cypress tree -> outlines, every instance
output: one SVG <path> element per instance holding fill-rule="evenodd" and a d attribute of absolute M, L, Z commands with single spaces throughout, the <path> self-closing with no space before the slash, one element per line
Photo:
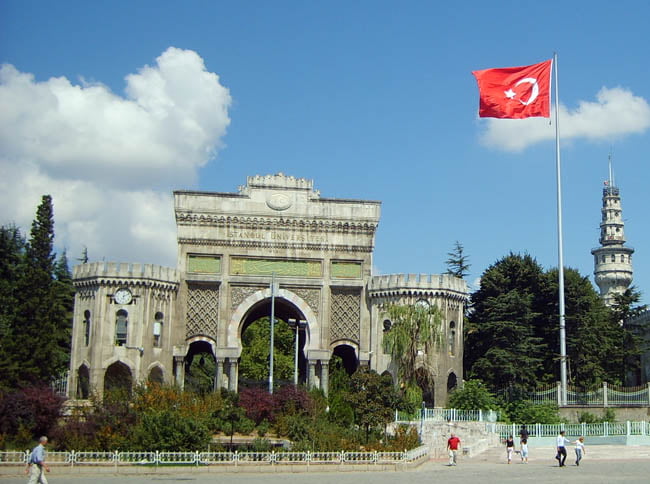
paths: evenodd
<path fill-rule="evenodd" d="M 13 386 L 25 386 L 49 382 L 52 376 L 59 370 L 57 360 L 58 351 L 57 334 L 57 325 L 53 318 L 52 304 L 54 261 L 53 246 L 54 232 L 52 196 L 44 195 L 36 213 L 36 217 L 32 224 L 30 235 L 16 288 L 17 309 L 14 321 L 12 355 L 18 367 L 14 377 Z"/>

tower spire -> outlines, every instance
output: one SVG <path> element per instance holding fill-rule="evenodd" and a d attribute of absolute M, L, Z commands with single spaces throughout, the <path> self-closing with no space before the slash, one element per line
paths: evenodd
<path fill-rule="evenodd" d="M 622 293 L 630 286 L 633 278 L 632 262 L 631 257 L 635 249 L 625 246 L 624 222 L 622 216 L 622 209 L 619 189 L 615 184 L 612 166 L 611 150 L 608 159 L 609 177 L 603 189 L 599 243 L 600 247 L 594 248 L 591 252 L 594 256 L 594 276 L 602 297 L 607 305 L 612 305 L 614 301 L 614 295 Z"/>

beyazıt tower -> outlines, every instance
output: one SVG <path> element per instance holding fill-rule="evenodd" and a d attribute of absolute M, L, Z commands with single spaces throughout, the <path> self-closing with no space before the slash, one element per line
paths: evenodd
<path fill-rule="evenodd" d="M 591 252 L 594 256 L 594 271 L 595 281 L 600 290 L 600 294 L 606 304 L 610 307 L 614 302 L 614 294 L 621 294 L 629 287 L 633 280 L 632 257 L 634 249 L 625 245 L 624 225 L 619 188 L 615 185 L 612 172 L 611 155 L 609 161 L 609 179 L 604 184 L 602 200 L 599 247 L 592 249 Z"/>

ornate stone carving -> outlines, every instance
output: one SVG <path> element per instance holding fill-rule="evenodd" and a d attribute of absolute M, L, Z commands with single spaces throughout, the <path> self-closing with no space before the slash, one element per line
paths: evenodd
<path fill-rule="evenodd" d="M 261 286 L 231 286 L 231 310 L 235 311 L 238 306 L 247 298 L 256 292 L 265 289 Z"/>
<path fill-rule="evenodd" d="M 342 339 L 347 339 L 357 343 L 360 341 L 360 317 L 361 293 L 359 288 L 332 288 L 331 310 L 330 333 L 330 342 Z"/>
<path fill-rule="evenodd" d="M 219 294 L 219 288 L 202 285 L 189 285 L 188 292 L 187 319 L 186 336 L 188 338 L 199 335 L 203 335 L 208 336 L 216 340 L 218 324 Z"/>
<path fill-rule="evenodd" d="M 314 288 L 290 288 L 288 289 L 294 293 L 306 302 L 312 311 L 313 311 L 317 317 L 319 313 L 320 303 L 320 289 Z"/>

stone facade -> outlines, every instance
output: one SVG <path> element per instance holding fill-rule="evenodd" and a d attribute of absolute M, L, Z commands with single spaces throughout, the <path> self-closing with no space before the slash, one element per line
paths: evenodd
<path fill-rule="evenodd" d="M 214 386 L 237 390 L 242 349 L 241 336 L 249 324 L 274 312 L 275 319 L 303 321 L 305 328 L 300 334 L 300 382 L 328 390 L 329 361 L 334 353 L 347 360 L 346 369 L 363 364 L 379 372 L 396 373 L 394 366 L 382 349 L 383 319 L 381 308 L 387 302 L 413 303 L 422 300 L 439 305 L 443 312 L 445 341 L 438 355 L 426 356 L 435 360 L 436 404 L 445 404 L 448 387 L 462 378 L 462 317 L 467 296 L 466 282 L 451 276 L 418 276 L 412 275 L 372 276 L 372 259 L 381 203 L 377 201 L 323 198 L 313 187 L 313 181 L 281 175 L 248 177 L 247 184 L 234 193 L 174 191 L 179 255 L 177 269 L 141 265 L 93 263 L 74 267 L 75 301 L 70 396 L 84 398 L 90 389 L 101 393 L 109 380 L 123 378 L 139 381 L 150 379 L 183 385 L 188 358 L 197 347 L 209 348 L 216 361 Z"/>

